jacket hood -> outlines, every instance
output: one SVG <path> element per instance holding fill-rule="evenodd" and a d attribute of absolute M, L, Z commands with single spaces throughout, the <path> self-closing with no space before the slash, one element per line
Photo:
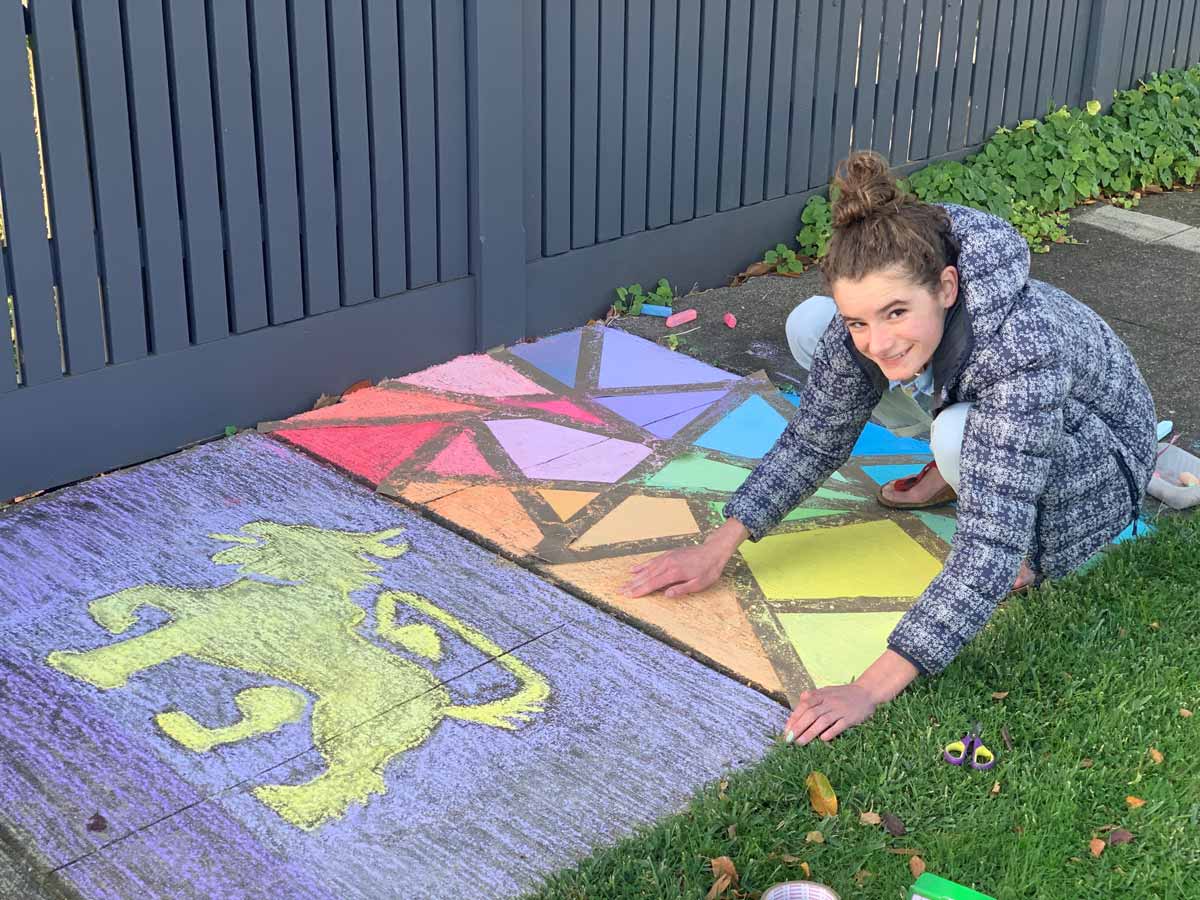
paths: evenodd
<path fill-rule="evenodd" d="M 1026 241 L 1012 225 L 995 215 L 966 207 L 950 204 L 943 204 L 951 217 L 952 232 L 960 245 L 958 267 L 960 275 L 959 302 L 965 305 L 975 337 L 982 337 L 994 333 L 1006 317 L 1016 297 L 1028 281 L 1030 273 L 1030 252 Z"/>

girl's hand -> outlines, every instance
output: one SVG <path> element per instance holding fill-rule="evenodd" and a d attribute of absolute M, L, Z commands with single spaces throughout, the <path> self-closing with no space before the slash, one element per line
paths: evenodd
<path fill-rule="evenodd" d="M 665 588 L 665 597 L 672 598 L 703 590 L 718 581 L 727 562 L 748 534 L 747 530 L 736 519 L 729 519 L 700 545 L 672 550 L 630 570 L 630 581 L 622 588 L 626 596 L 637 598 Z"/>
<path fill-rule="evenodd" d="M 806 691 L 802 694 L 785 727 L 785 740 L 803 745 L 819 737 L 825 741 L 830 741 L 844 731 L 869 719 L 876 709 L 876 702 L 867 689 L 857 684 L 848 684 Z"/>

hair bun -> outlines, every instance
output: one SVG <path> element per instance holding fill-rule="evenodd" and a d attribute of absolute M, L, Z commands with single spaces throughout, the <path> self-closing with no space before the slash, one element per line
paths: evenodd
<path fill-rule="evenodd" d="M 832 206 L 832 224 L 834 228 L 844 228 L 879 216 L 897 212 L 905 198 L 889 168 L 888 163 L 878 153 L 862 151 L 851 154 L 838 168 L 833 179 L 834 195 Z"/>

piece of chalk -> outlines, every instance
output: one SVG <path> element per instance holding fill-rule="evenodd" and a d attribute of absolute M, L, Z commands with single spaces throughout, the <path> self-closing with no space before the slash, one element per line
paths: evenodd
<path fill-rule="evenodd" d="M 666 318 L 672 315 L 672 310 L 669 306 L 650 304 L 643 304 L 641 308 L 641 314 Z"/>
<path fill-rule="evenodd" d="M 1158 422 L 1156 434 L 1157 440 L 1161 441 L 1173 431 L 1173 421 L 1168 420 Z"/>
<path fill-rule="evenodd" d="M 732 329 L 737 327 L 737 318 L 730 312 L 726 312 L 723 318 L 725 325 Z"/>
<path fill-rule="evenodd" d="M 665 323 L 668 328 L 673 327 L 690 322 L 696 319 L 698 314 L 694 308 L 676 313 L 667 318 Z"/>

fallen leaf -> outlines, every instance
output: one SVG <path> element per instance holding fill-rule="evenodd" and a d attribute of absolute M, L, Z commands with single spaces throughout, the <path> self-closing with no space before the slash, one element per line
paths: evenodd
<path fill-rule="evenodd" d="M 1193 713 L 1190 709 L 1184 708 L 1179 709 L 1179 714 L 1181 717 L 1188 718 L 1192 717 Z"/>
<path fill-rule="evenodd" d="M 801 858 L 790 854 L 783 854 L 778 857 L 784 864 L 791 865 L 799 864 L 803 862 Z"/>
<path fill-rule="evenodd" d="M 918 878 L 926 871 L 926 866 L 921 856 L 912 856 L 909 861 L 909 867 L 914 879 Z"/>
<path fill-rule="evenodd" d="M 1094 858 L 1099 858 L 1106 846 L 1105 840 L 1094 838 L 1089 843 L 1089 847 L 1091 854 Z"/>
<path fill-rule="evenodd" d="M 346 396 L 358 391 L 371 387 L 371 381 L 363 379 L 354 383 L 343 392 L 343 396 Z"/>
<path fill-rule="evenodd" d="M 1155 631 L 1160 630 L 1161 626 L 1158 621 L 1154 621 L 1149 624 L 1150 629 Z"/>
<path fill-rule="evenodd" d="M 809 791 L 810 802 L 817 813 L 823 816 L 836 816 L 838 809 L 838 799 L 827 777 L 822 772 L 813 772 L 808 775 L 806 781 Z"/>
<path fill-rule="evenodd" d="M 715 878 L 714 882 L 706 896 L 706 900 L 714 900 L 722 895 L 732 886 L 736 886 L 738 882 L 738 874 L 731 859 L 725 855 L 709 860 Z"/>
<path fill-rule="evenodd" d="M 867 825 L 881 825 L 881 818 L 878 813 L 870 811 L 861 813 L 859 818 L 860 824 Z"/>
<path fill-rule="evenodd" d="M 923 851 L 917 848 L 887 848 L 887 852 L 897 855 L 915 856 L 923 853 Z"/>
<path fill-rule="evenodd" d="M 736 275 L 732 280 L 730 286 L 736 287 L 744 283 L 751 278 L 765 275 L 773 271 L 775 267 L 763 261 L 758 261 Z"/>
<path fill-rule="evenodd" d="M 1002 691 L 1000 692 L 995 692 L 991 694 L 992 699 L 999 701 L 999 700 L 1003 700 L 1009 695 L 1010 691 Z"/>
<path fill-rule="evenodd" d="M 818 830 L 814 830 L 807 833 L 806 838 L 806 843 L 815 843 L 820 844 L 825 842 L 825 838 L 822 832 Z"/>
<path fill-rule="evenodd" d="M 996 781 L 993 786 L 989 794 L 994 797 L 999 795 L 1001 791 L 1001 785 L 999 781 Z"/>
<path fill-rule="evenodd" d="M 317 410 L 334 405 L 340 401 L 340 396 L 334 396 L 323 394 L 322 393 L 312 407 L 313 410 Z"/>
<path fill-rule="evenodd" d="M 906 828 L 902 820 L 898 817 L 890 813 L 885 812 L 882 816 L 882 823 L 884 828 L 893 836 L 903 836 L 906 832 Z"/>
<path fill-rule="evenodd" d="M 719 791 L 718 793 L 719 799 L 726 799 L 726 791 L 729 784 L 728 779 L 722 778 L 719 783 Z"/>
<path fill-rule="evenodd" d="M 1108 839 L 1109 846 L 1121 845 L 1133 841 L 1134 835 L 1126 829 L 1116 829 L 1109 834 Z"/>
<path fill-rule="evenodd" d="M 1162 764 L 1164 758 L 1162 753 L 1152 746 L 1148 751 L 1151 758 L 1155 764 Z"/>
<path fill-rule="evenodd" d="M 1127 805 L 1132 809 L 1135 809 L 1144 806 L 1146 802 L 1144 799 L 1132 795 L 1125 797 Z"/>
<path fill-rule="evenodd" d="M 108 827 L 107 821 L 103 815 L 98 812 L 86 822 L 86 829 L 91 832 L 104 832 Z"/>
<path fill-rule="evenodd" d="M 806 878 L 811 877 L 811 868 L 808 862 L 803 862 L 799 865 L 804 874 Z"/>
<path fill-rule="evenodd" d="M 1001 731 L 1001 736 L 1007 750 L 1010 752 L 1014 749 L 1014 744 L 1006 726 L 1002 726 Z"/>
<path fill-rule="evenodd" d="M 862 887 L 870 878 L 874 877 L 872 871 L 861 869 L 853 875 L 853 879 L 858 886 Z"/>
<path fill-rule="evenodd" d="M 1079 767 L 1085 769 L 1091 768 L 1094 764 L 1092 758 L 1083 758 L 1080 762 Z"/>
<path fill-rule="evenodd" d="M 1119 828 L 1121 826 L 1114 824 L 1109 824 L 1100 827 L 1097 831 L 1098 833 L 1103 834 L 1110 832 Z"/>
<path fill-rule="evenodd" d="M 737 828 L 736 824 L 732 824 L 728 826 L 727 833 L 730 840 L 736 840 Z"/>

